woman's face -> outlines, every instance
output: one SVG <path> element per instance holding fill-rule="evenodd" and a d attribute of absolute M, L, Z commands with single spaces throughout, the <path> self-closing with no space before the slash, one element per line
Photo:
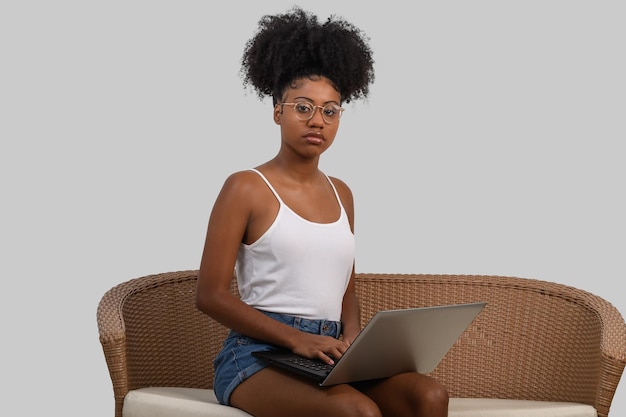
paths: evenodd
<path fill-rule="evenodd" d="M 340 106 L 340 95 L 331 82 L 325 77 L 311 79 L 307 77 L 297 80 L 288 87 L 280 102 L 274 108 L 274 122 L 281 126 L 282 147 L 286 147 L 305 157 L 316 157 L 328 149 L 333 142 L 339 126 Z"/>

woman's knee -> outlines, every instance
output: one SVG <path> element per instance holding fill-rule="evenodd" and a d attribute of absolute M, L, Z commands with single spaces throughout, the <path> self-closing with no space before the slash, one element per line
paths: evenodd
<path fill-rule="evenodd" d="M 424 400 L 431 404 L 435 405 L 448 406 L 449 400 L 449 396 L 447 388 L 441 384 L 437 383 L 432 385 L 424 394 Z"/>
<path fill-rule="evenodd" d="M 345 417 L 382 417 L 382 414 L 376 403 L 366 397 L 364 398 L 360 398 L 352 401 L 348 401 L 342 402 L 340 406 L 337 407 L 341 409 L 341 415 Z"/>
<path fill-rule="evenodd" d="M 366 395 L 349 385 L 343 384 L 331 387 L 326 390 L 326 397 L 325 402 L 331 411 L 328 415 L 346 417 L 382 417 L 382 413 L 375 401 Z"/>
<path fill-rule="evenodd" d="M 412 398 L 415 402 L 414 406 L 419 409 L 428 409 L 432 410 L 447 409 L 449 402 L 449 394 L 447 388 L 437 380 L 427 376 L 414 374 L 414 376 L 408 384 L 409 390 L 409 398 Z"/>

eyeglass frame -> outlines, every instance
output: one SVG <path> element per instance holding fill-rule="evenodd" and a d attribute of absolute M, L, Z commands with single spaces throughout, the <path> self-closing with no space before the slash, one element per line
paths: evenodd
<path fill-rule="evenodd" d="M 276 103 L 284 109 L 284 105 L 293 106 L 297 119 L 301 121 L 308 121 L 312 119 L 315 113 L 315 110 L 319 108 L 323 120 L 328 124 L 333 124 L 338 122 L 341 118 L 342 114 L 345 109 L 337 105 L 338 104 L 329 103 L 323 106 L 313 104 L 309 102 L 305 101 L 301 101 L 297 102 L 286 102 Z M 324 109 L 330 106 L 335 106 L 337 107 L 333 110 L 337 110 L 339 115 L 336 120 L 329 121 L 324 114 Z M 309 117 L 304 119 L 300 117 L 302 114 L 296 111 L 294 107 L 298 105 L 304 105 L 313 107 Z"/>

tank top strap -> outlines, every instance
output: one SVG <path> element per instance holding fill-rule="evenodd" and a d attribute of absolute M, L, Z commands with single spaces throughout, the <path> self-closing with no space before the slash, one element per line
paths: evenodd
<path fill-rule="evenodd" d="M 342 211 L 344 210 L 344 208 L 340 197 L 336 188 L 334 184 L 328 175 L 324 174 L 331 186 L 334 192 L 336 199 L 340 206 Z"/>
<path fill-rule="evenodd" d="M 258 174 L 266 184 L 275 196 L 281 205 L 284 205 L 284 203 L 277 192 L 268 180 L 261 172 L 254 168 L 250 169 L 250 170 Z"/>

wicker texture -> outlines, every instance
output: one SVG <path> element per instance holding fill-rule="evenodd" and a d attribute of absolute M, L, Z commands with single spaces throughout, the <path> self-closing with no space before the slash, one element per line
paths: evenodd
<path fill-rule="evenodd" d="M 359 273 L 357 277 L 357 291 L 361 301 L 363 326 L 378 310 L 483 301 L 489 303 L 457 342 L 432 374 L 447 386 L 452 397 L 474 397 L 578 402 L 595 406 L 599 417 L 606 417 L 626 363 L 626 324 L 617 309 L 602 298 L 579 289 L 560 284 L 524 278 L 467 275 L 369 274 Z M 189 270 L 145 276 L 119 284 L 107 292 L 98 304 L 97 317 L 100 339 L 113 384 L 116 417 L 122 417 L 123 399 L 129 390 L 152 386 L 212 388 L 213 361 L 228 330 L 195 308 L 197 271 Z M 234 279 L 231 291 L 237 291 Z"/>

